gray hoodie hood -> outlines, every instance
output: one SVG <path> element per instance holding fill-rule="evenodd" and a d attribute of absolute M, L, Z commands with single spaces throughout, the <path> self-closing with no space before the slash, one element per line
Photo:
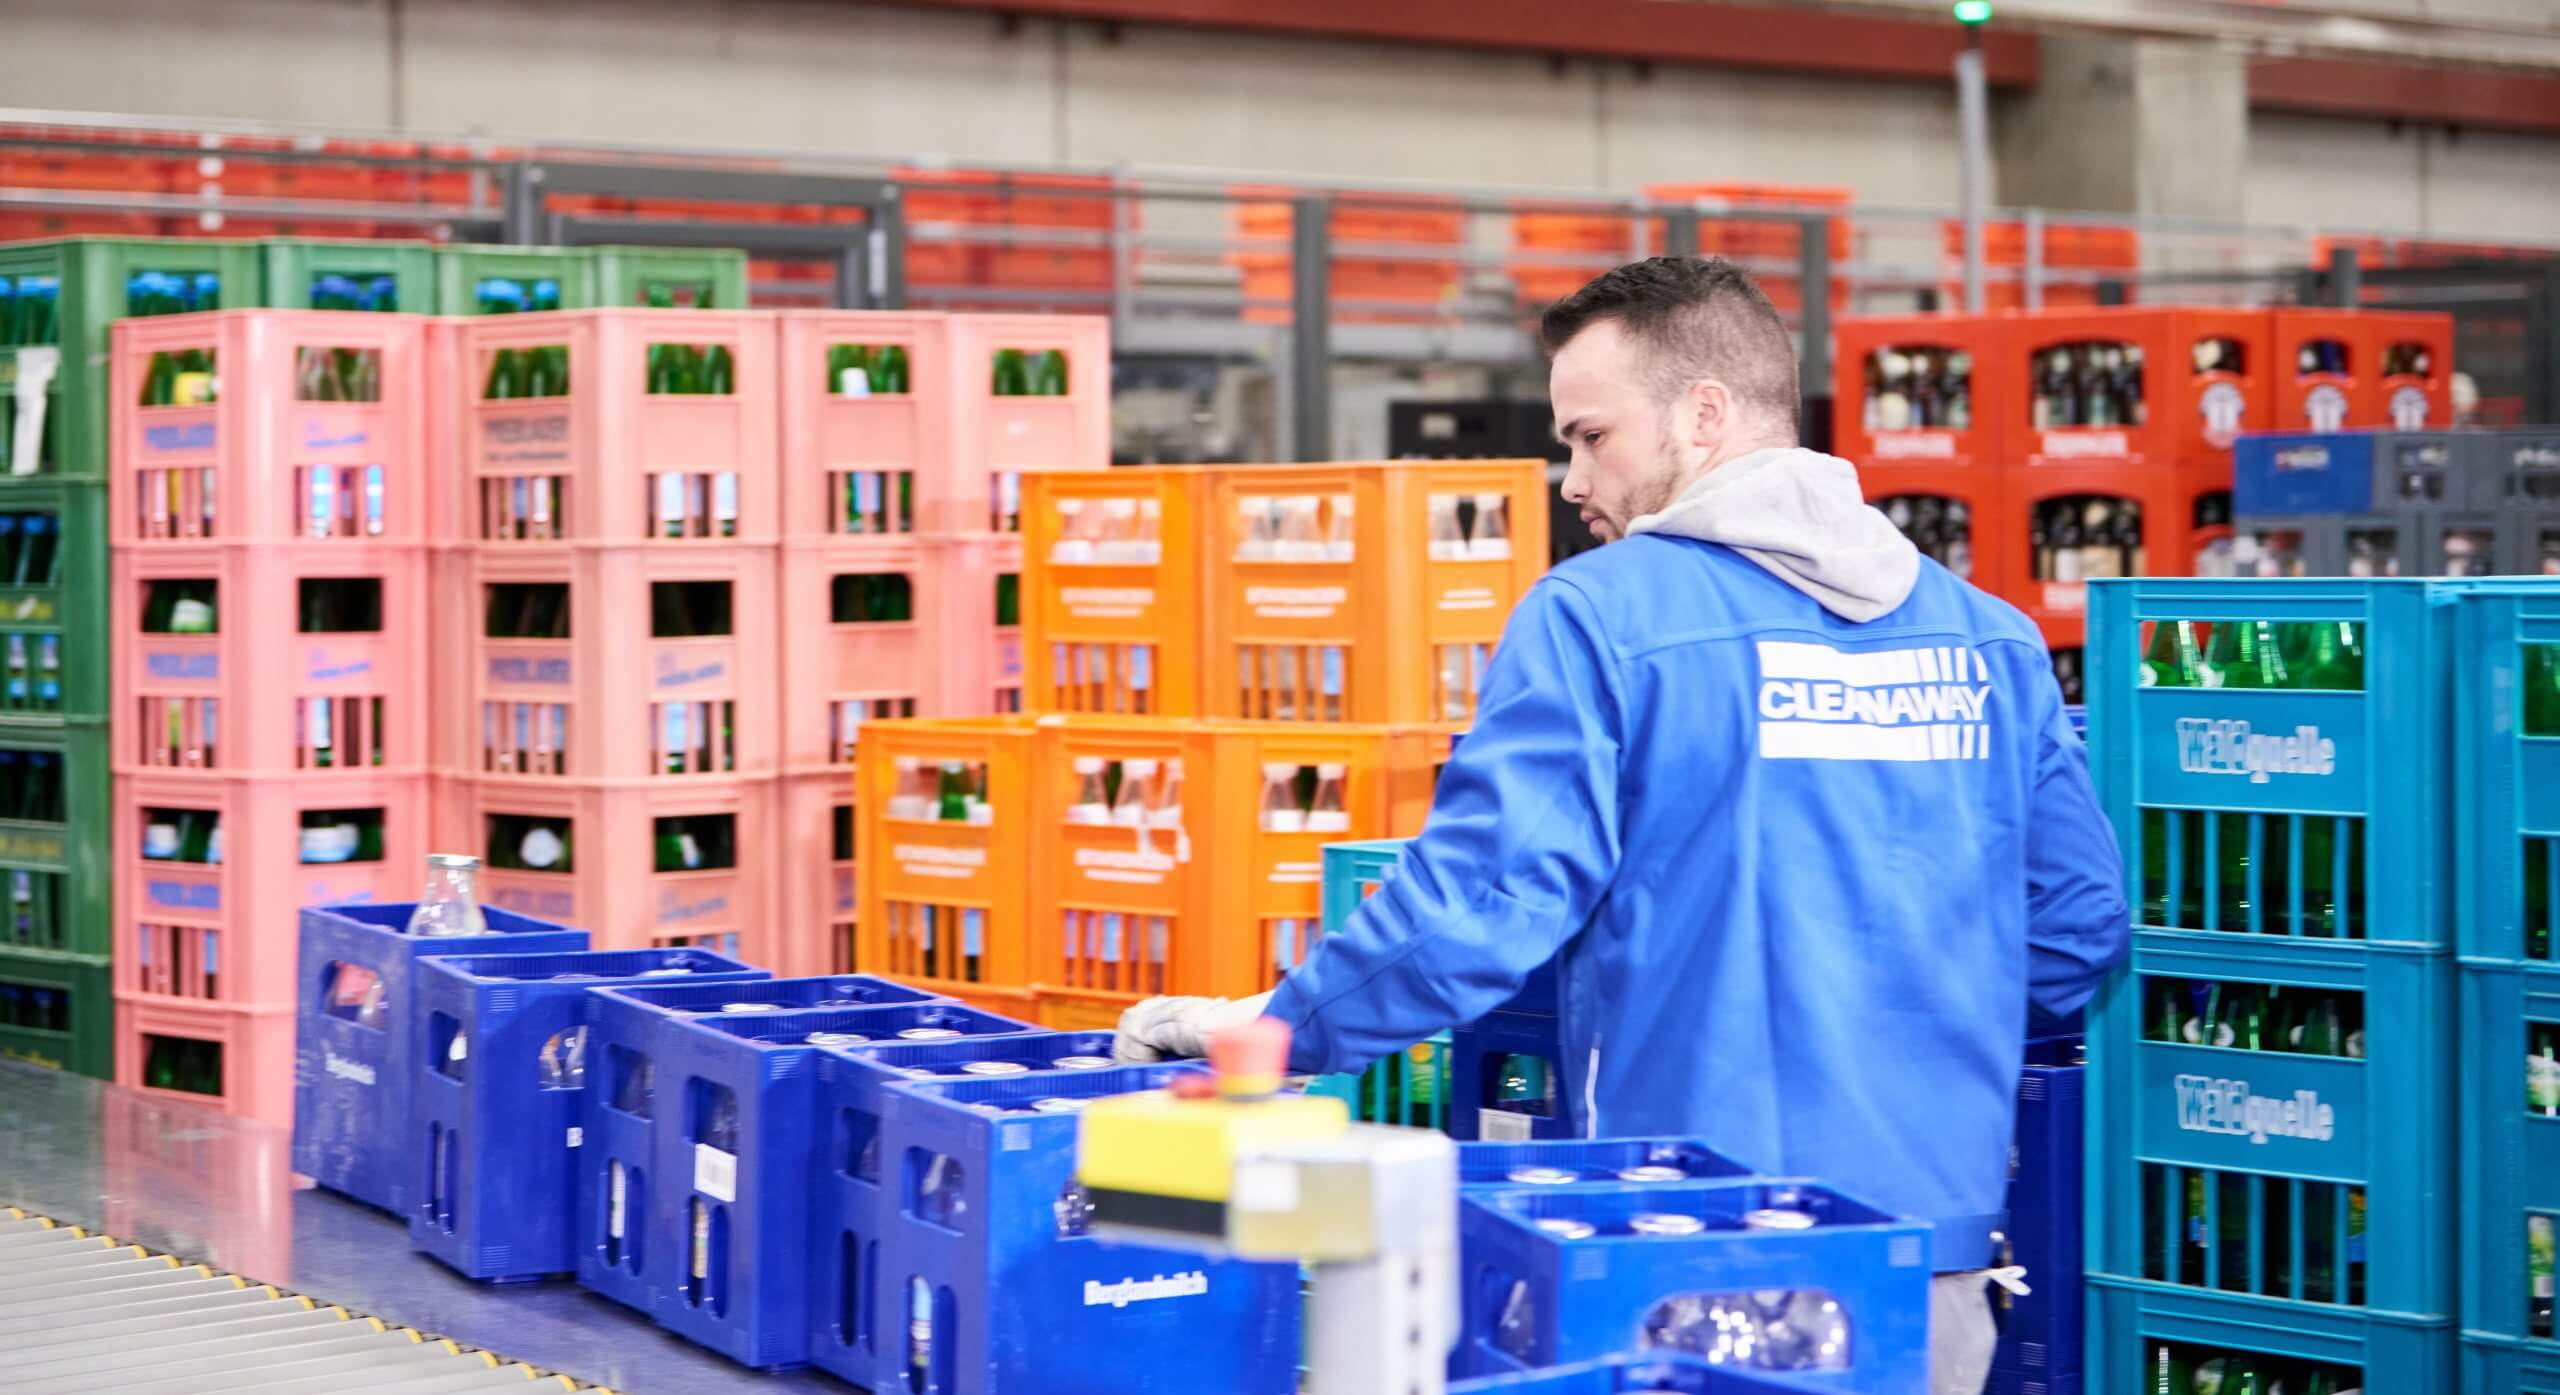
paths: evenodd
<path fill-rule="evenodd" d="M 1865 502 L 1855 469 L 1848 461 L 1800 447 L 1765 449 L 1736 458 L 1697 480 L 1660 512 L 1641 516 L 1629 524 L 1629 534 L 1657 532 L 1727 545 L 1842 618 L 1861 624 L 1899 608 L 1916 585 L 1919 567 L 1918 549 L 1878 510 Z"/>

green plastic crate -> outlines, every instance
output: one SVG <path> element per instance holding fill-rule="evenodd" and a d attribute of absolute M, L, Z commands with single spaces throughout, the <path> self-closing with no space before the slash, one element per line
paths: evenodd
<path fill-rule="evenodd" d="M 440 314 L 467 315 L 489 313 L 480 296 L 483 282 L 505 281 L 527 288 L 542 280 L 557 283 L 560 309 L 583 309 L 594 304 L 593 254 L 586 249 L 468 244 L 455 244 L 434 248 L 435 295 L 433 309 Z"/>
<path fill-rule="evenodd" d="M 108 957 L 0 946 L 0 1058 L 103 1079 L 113 1078 L 114 1054 L 112 972 Z"/>
<path fill-rule="evenodd" d="M 647 305 L 650 291 L 665 288 L 677 305 L 686 308 L 729 310 L 747 309 L 747 257 L 743 251 L 603 246 L 594 249 L 593 304 L 602 308 Z"/>
<path fill-rule="evenodd" d="M 104 723 L 0 720 L 0 802 L 17 798 L 16 786 L 4 773 L 31 754 L 59 760 L 62 771 L 59 817 L 38 821 L 18 816 L 15 807 L 0 807 L 0 947 L 97 956 L 110 953 L 112 880 L 109 733 Z"/>
<path fill-rule="evenodd" d="M 393 240 L 321 240 L 277 238 L 258 242 L 263 303 L 269 307 L 296 309 L 323 308 L 425 313 L 437 308 L 435 248 L 425 242 Z M 351 294 L 361 298 L 361 304 L 322 304 L 334 289 L 340 297 Z M 332 288 L 332 279 L 348 284 Z"/>
<path fill-rule="evenodd" d="M 62 351 L 47 401 L 45 439 L 36 473 L 82 479 L 104 479 L 108 461 L 108 326 L 130 314 L 130 291 L 137 274 L 160 273 L 185 278 L 186 291 L 169 309 L 239 308 L 257 305 L 262 291 L 256 246 L 238 241 L 171 239 L 78 238 L 0 244 L 0 288 L 9 291 L 11 330 L 0 337 L 0 398 L 14 399 L 19 372 L 15 309 L 18 291 L 30 280 L 52 283 L 54 342 Z M 14 403 L 0 414 L 14 425 Z"/>
<path fill-rule="evenodd" d="M 0 475 L 0 721 L 26 719 L 99 721 L 107 716 L 109 652 L 106 486 L 102 482 Z M 21 574 L 20 565 L 35 566 L 40 558 L 24 548 L 24 529 L 32 520 L 56 534 L 49 575 Z"/>

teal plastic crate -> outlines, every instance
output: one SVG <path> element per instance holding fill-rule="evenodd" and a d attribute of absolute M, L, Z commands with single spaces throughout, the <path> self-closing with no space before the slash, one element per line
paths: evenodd
<path fill-rule="evenodd" d="M 2461 1348 L 2460 1390 L 2465 1395 L 2560 1395 L 2560 1349 L 2546 1342 L 2525 1343 L 2466 1332 Z"/>
<path fill-rule="evenodd" d="M 110 960 L 103 954 L 85 955 L 0 944 L 0 1059 L 77 1073 L 103 1080 L 114 1078 L 114 1006 Z"/>
<path fill-rule="evenodd" d="M 2560 581 L 2492 583 L 2475 588 L 2459 607 L 2463 684 L 2456 718 L 2460 753 L 2455 779 L 2464 834 L 2456 841 L 2460 952 L 2472 963 L 2560 965 Z"/>
<path fill-rule="evenodd" d="M 426 242 L 393 240 L 326 240 L 275 238 L 258 242 L 263 304 L 271 308 L 356 310 L 379 312 L 428 313 L 436 308 L 435 248 Z"/>
<path fill-rule="evenodd" d="M 0 721 L 0 948 L 101 959 L 111 953 L 111 828 L 108 729 L 98 722 Z"/>
<path fill-rule="evenodd" d="M 100 721 L 108 714 L 110 645 L 106 485 L 98 481 L 0 475 L 0 720 Z"/>
<path fill-rule="evenodd" d="M 2528 1256 L 2528 1229 L 2535 1221 L 2560 1233 L 2560 1103 L 2541 1103 L 2528 1096 L 2529 1062 L 2537 1044 L 2560 1053 L 2560 967 L 2465 966 L 2461 972 L 2461 1209 L 2458 1233 L 2462 1258 L 2460 1311 L 2467 1332 L 2517 1341 L 2525 1355 L 2560 1369 L 2560 1332 L 2530 1322 L 2530 1296 L 2534 1275 Z"/>
<path fill-rule="evenodd" d="M 2088 743 L 2099 793 L 2120 841 L 2137 925 L 2247 935 L 2253 945 L 2325 938 L 2441 950 L 2453 944 L 2452 818 L 2455 604 L 2473 583 L 2408 580 L 2148 580 L 2097 581 L 2090 586 Z M 2362 690 L 2142 685 L 2143 626 L 2153 622 L 2344 624 L 2362 626 Z"/>
<path fill-rule="evenodd" d="M 1450 1035 L 1445 1032 L 1377 1062 L 1361 1073 L 1320 1076 L 1309 1082 L 1307 1093 L 1346 1100 L 1355 1117 L 1363 1121 L 1445 1129 L 1450 1093 Z M 1327 935 L 1339 930 L 1362 899 L 1392 875 L 1407 838 L 1327 844 L 1322 848 L 1321 925 Z"/>
<path fill-rule="evenodd" d="M 1338 931 L 1365 897 L 1392 875 L 1409 840 L 1398 838 L 1326 844 L 1321 850 L 1321 926 L 1326 935 Z"/>
<path fill-rule="evenodd" d="M 679 308 L 735 310 L 747 308 L 747 259 L 743 250 L 675 249 L 602 245 L 593 249 L 592 304 L 600 308 L 648 305 L 659 295 Z"/>
<path fill-rule="evenodd" d="M 255 306 L 262 289 L 255 246 L 247 242 L 173 239 L 77 238 L 0 246 L 0 399 L 12 399 L 28 348 L 55 348 L 59 359 L 48 395 L 36 474 L 103 480 L 108 462 L 108 329 L 116 320 L 134 315 Z M 49 302 L 42 328 L 30 324 L 28 296 Z M 0 414 L 14 427 L 15 405 Z"/>
<path fill-rule="evenodd" d="M 2088 1395 L 2188 1395 L 2192 1386 L 2162 1382 L 2156 1363 L 2163 1343 L 2188 1354 L 2242 1354 L 2278 1358 L 2298 1377 L 2317 1367 L 2331 1372 L 2340 1391 L 2360 1389 L 2366 1395 L 2487 1395 L 2480 1387 L 2454 1384 L 2456 1335 L 2449 1320 L 2341 1312 L 2320 1314 L 2310 1320 L 2272 1308 L 2268 1301 L 2229 1296 L 2155 1292 L 2116 1279 L 2092 1275 L 2089 1311 L 2090 1357 L 2082 1388 Z M 2302 1395 L 2307 1385 L 2288 1381 L 2285 1395 Z M 2271 1395 L 2272 1386 L 2261 1383 L 2260 1395 Z"/>

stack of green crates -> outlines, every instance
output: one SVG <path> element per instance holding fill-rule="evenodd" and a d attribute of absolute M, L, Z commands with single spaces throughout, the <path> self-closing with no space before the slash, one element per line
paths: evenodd
<path fill-rule="evenodd" d="M 248 307 L 460 313 L 627 304 L 743 308 L 747 263 L 741 251 L 434 246 L 412 241 L 77 239 L 0 245 L 0 1056 L 108 1078 L 113 1069 L 108 590 L 109 326 L 120 317 Z"/>

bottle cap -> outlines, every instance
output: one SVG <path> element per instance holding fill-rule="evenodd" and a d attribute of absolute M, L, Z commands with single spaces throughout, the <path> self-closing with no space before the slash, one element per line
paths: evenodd
<path fill-rule="evenodd" d="M 1273 1018 L 1260 1017 L 1220 1030 L 1209 1042 L 1209 1059 L 1219 1078 L 1219 1092 L 1227 1097 L 1247 1097 L 1274 1094 L 1286 1069 L 1291 1033 L 1287 1025 Z"/>
<path fill-rule="evenodd" d="M 475 868 L 480 865 L 480 859 L 475 855 L 448 853 L 430 853 L 427 857 L 428 865 L 432 868 L 447 869 L 460 869 Z"/>

